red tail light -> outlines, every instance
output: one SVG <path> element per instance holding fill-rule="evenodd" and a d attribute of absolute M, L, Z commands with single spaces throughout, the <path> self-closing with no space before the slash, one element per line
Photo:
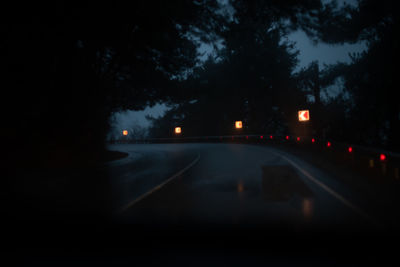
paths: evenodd
<path fill-rule="evenodd" d="M 328 141 L 327 143 L 327 147 L 331 147 L 331 142 Z"/>
<path fill-rule="evenodd" d="M 300 137 L 297 137 L 297 141 L 300 141 Z"/>
<path fill-rule="evenodd" d="M 315 139 L 313 137 L 311 141 L 313 142 L 311 143 L 315 143 Z"/>
<path fill-rule="evenodd" d="M 348 150 L 349 153 L 352 153 L 353 149 L 352 147 L 349 147 Z"/>
<path fill-rule="evenodd" d="M 386 155 L 384 154 L 380 154 L 380 159 L 381 161 L 385 161 L 386 159 Z"/>
<path fill-rule="evenodd" d="M 289 136 L 286 136 L 286 140 L 289 140 Z"/>
<path fill-rule="evenodd" d="M 274 136 L 270 135 L 270 139 L 273 139 L 273 137 Z"/>
<path fill-rule="evenodd" d="M 260 139 L 263 139 L 263 136 L 261 134 Z"/>

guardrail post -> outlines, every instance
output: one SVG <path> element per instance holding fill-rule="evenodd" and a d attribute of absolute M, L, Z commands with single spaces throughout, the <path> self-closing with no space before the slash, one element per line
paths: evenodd
<path fill-rule="evenodd" d="M 374 167 L 374 161 L 375 160 L 371 159 L 369 161 L 369 167 L 372 168 Z"/>
<path fill-rule="evenodd" d="M 381 165 L 383 176 L 386 176 L 387 170 L 387 168 L 386 163 L 382 163 Z"/>

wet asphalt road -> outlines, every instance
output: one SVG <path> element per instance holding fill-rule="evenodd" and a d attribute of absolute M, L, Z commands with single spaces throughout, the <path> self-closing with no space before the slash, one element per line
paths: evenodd
<path fill-rule="evenodd" d="M 84 205 L 81 212 L 66 213 L 60 221 L 42 220 L 35 223 L 23 220 L 3 228 L 8 231 L 3 243 L 15 254 L 8 253 L 12 261 L 20 260 L 26 266 L 89 266 L 130 266 L 302 266 L 398 266 L 397 245 L 400 236 L 391 233 L 380 235 L 380 221 L 368 212 L 368 206 L 360 195 L 302 159 L 268 146 L 216 143 L 210 144 L 166 144 L 110 145 L 108 149 L 129 152 L 128 157 L 110 163 L 94 171 L 89 170 L 77 178 L 74 184 L 84 197 L 78 197 L 73 207 Z M 113 217 L 91 216 L 90 209 L 102 210 L 101 206 L 111 206 Z M 91 178 L 83 185 L 79 183 L 85 178 Z M 55 208 L 51 205 L 48 212 Z M 74 220 L 63 220 L 70 217 Z"/>
<path fill-rule="evenodd" d="M 296 157 L 279 150 L 263 146 L 235 144 L 140 144 L 136 145 L 113 145 L 109 148 L 130 153 L 130 157 L 110 164 L 109 171 L 112 182 L 113 203 L 117 220 L 130 224 L 155 225 L 193 225 L 225 227 L 230 226 L 262 226 L 270 229 L 283 228 L 301 232 L 305 229 L 318 229 L 324 231 L 332 231 L 332 229 L 346 229 L 352 232 L 362 230 L 379 228 L 379 222 L 364 211 L 362 199 L 358 199 L 357 192 L 353 192 L 316 168 Z"/>

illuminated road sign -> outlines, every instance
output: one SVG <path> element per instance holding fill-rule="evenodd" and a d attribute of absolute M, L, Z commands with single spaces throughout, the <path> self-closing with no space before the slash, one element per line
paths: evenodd
<path fill-rule="evenodd" d="M 175 133 L 178 134 L 180 134 L 182 131 L 181 127 L 176 127 L 175 129 Z"/>
<path fill-rule="evenodd" d="M 128 135 L 128 131 L 127 130 L 123 130 L 122 133 L 125 137 L 126 136 Z"/>
<path fill-rule="evenodd" d="M 302 111 L 298 111 L 298 115 L 299 121 L 309 121 L 310 119 L 309 110 L 300 110 Z"/>
<path fill-rule="evenodd" d="M 236 129 L 241 129 L 243 127 L 242 122 L 243 121 L 236 121 L 235 124 Z"/>

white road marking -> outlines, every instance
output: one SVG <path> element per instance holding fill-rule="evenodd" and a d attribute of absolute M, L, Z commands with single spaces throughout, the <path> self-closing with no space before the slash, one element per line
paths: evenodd
<path fill-rule="evenodd" d="M 375 225 L 379 225 L 375 220 L 363 211 L 360 208 L 353 204 L 341 195 L 314 177 L 312 175 L 302 168 L 297 164 L 285 156 L 279 153 L 275 152 L 274 153 L 278 155 L 284 159 L 288 162 L 304 175 L 307 178 L 319 186 L 338 200 L 358 214 L 365 219 L 375 224 Z"/>
<path fill-rule="evenodd" d="M 143 194 L 137 198 L 121 208 L 119 211 L 119 213 L 123 213 L 136 204 L 147 197 L 160 189 L 168 183 L 180 176 L 192 167 L 199 161 L 200 157 L 199 153 L 198 156 L 187 166 L 162 183 L 158 185 L 149 191 Z"/>

